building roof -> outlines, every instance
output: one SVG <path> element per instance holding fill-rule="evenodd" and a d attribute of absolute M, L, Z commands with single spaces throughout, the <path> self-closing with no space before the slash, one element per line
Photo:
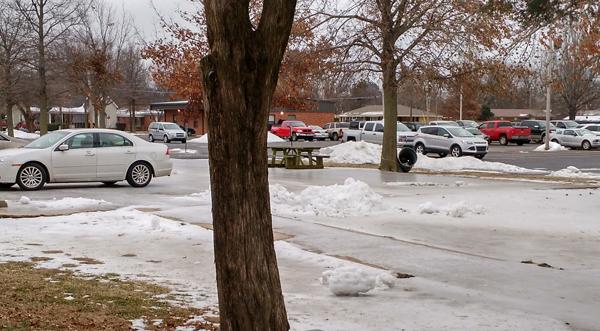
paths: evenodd
<path fill-rule="evenodd" d="M 174 101 L 164 102 L 152 103 L 150 106 L 150 110 L 170 110 L 185 109 L 189 106 L 189 101 L 185 100 L 181 100 L 183 101 Z"/>
<path fill-rule="evenodd" d="M 363 107 L 359 108 L 340 114 L 339 117 L 379 117 L 383 116 L 383 105 L 368 105 Z M 436 117 L 436 115 L 430 112 L 424 111 L 420 109 L 412 107 L 412 116 L 411 113 L 411 108 L 407 106 L 403 105 L 397 105 L 398 109 L 398 117 Z M 437 115 L 438 118 L 442 118 L 442 115 Z"/>
<path fill-rule="evenodd" d="M 520 118 L 541 117 L 545 117 L 545 111 L 536 109 L 491 109 L 491 110 L 495 117 L 501 117 Z"/>
<path fill-rule="evenodd" d="M 162 116 L 164 111 L 145 109 L 139 109 L 134 112 L 136 118 L 142 118 L 148 116 Z M 117 112 L 117 117 L 126 118 L 130 117 L 130 114 L 129 109 L 119 109 Z"/>

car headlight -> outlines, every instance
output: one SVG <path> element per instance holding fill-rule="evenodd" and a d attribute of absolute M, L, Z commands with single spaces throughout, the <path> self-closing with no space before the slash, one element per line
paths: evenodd
<path fill-rule="evenodd" d="M 471 141 L 462 140 L 462 142 L 468 145 L 472 145 L 475 143 Z"/>

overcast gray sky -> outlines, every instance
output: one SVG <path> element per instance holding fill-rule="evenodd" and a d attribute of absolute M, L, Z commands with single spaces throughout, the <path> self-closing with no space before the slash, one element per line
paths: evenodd
<path fill-rule="evenodd" d="M 152 40 L 156 35 L 156 29 L 160 31 L 159 24 L 159 19 L 155 11 L 152 6 L 152 2 L 165 18 L 171 18 L 176 19 L 180 16 L 176 13 L 178 9 L 191 10 L 195 7 L 189 0 L 105 0 L 119 10 L 123 7 L 134 18 L 136 26 L 137 26 L 145 40 Z"/>

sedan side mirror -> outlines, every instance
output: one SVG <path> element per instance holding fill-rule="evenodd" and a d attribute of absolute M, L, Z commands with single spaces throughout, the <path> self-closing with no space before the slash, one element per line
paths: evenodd
<path fill-rule="evenodd" d="M 68 151 L 69 149 L 69 145 L 67 144 L 63 144 L 59 146 L 58 149 L 60 151 Z"/>

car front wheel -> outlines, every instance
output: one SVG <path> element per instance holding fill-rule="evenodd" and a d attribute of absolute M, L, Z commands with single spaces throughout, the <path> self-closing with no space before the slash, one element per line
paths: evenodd
<path fill-rule="evenodd" d="M 334 141 L 338 141 L 339 139 L 339 138 L 338 134 L 334 132 L 332 135 L 331 140 Z"/>
<path fill-rule="evenodd" d="M 451 147 L 450 154 L 454 157 L 460 157 L 462 155 L 462 151 L 460 147 L 461 146 L 455 145 Z"/>
<path fill-rule="evenodd" d="M 154 142 L 154 137 L 151 135 L 149 135 L 149 142 Z"/>
<path fill-rule="evenodd" d="M 43 187 L 47 180 L 45 170 L 39 164 L 31 163 L 23 166 L 19 171 L 17 175 L 17 183 L 22 190 L 31 191 L 38 190 Z"/>
<path fill-rule="evenodd" d="M 150 182 L 152 178 L 152 171 L 150 167 L 147 163 L 141 162 L 137 162 L 132 165 L 128 171 L 126 178 L 128 183 L 133 187 L 143 187 L 147 186 Z"/>
<path fill-rule="evenodd" d="M 585 140 L 586 141 L 583 141 L 582 145 L 582 149 L 585 150 L 590 150 L 591 148 L 591 143 L 589 141 Z"/>
<path fill-rule="evenodd" d="M 163 142 L 165 143 L 169 143 L 170 141 L 167 135 L 166 134 L 163 138 Z"/>
<path fill-rule="evenodd" d="M 504 146 L 508 145 L 508 140 L 506 136 L 501 136 L 499 139 L 499 143 L 502 145 L 506 145 Z"/>

